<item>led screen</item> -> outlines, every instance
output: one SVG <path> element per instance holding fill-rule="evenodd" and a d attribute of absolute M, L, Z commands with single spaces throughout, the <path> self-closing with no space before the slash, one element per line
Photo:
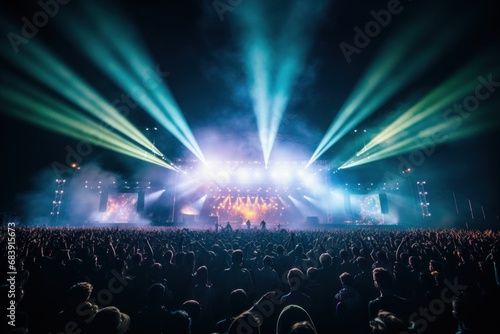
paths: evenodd
<path fill-rule="evenodd" d="M 137 217 L 137 211 L 138 193 L 120 193 L 116 194 L 109 194 L 107 201 L 107 207 L 102 219 L 103 222 L 118 223 L 125 223 L 134 221 Z"/>
<path fill-rule="evenodd" d="M 377 225 L 384 224 L 384 216 L 382 213 L 381 207 L 380 198 L 378 194 L 350 194 L 350 204 L 351 206 L 353 223 L 358 224 Z"/>

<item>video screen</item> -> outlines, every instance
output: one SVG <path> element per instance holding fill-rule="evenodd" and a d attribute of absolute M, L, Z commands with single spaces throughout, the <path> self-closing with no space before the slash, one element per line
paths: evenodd
<path fill-rule="evenodd" d="M 379 194 L 350 194 L 350 202 L 352 213 L 352 217 L 353 223 L 357 224 L 368 225 L 381 225 L 385 223 L 384 219 L 384 215 L 382 213 L 380 199 Z"/>
<path fill-rule="evenodd" d="M 107 207 L 102 219 L 102 222 L 113 223 L 126 223 L 134 221 L 138 217 L 137 208 L 138 197 L 138 193 L 120 193 L 116 194 L 108 194 Z"/>

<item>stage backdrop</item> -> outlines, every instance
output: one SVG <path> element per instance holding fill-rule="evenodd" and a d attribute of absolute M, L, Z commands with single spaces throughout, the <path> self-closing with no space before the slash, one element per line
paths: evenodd
<path fill-rule="evenodd" d="M 102 217 L 102 222 L 109 223 L 127 223 L 134 222 L 138 217 L 137 206 L 139 198 L 139 193 L 115 193 L 117 194 L 110 193 L 108 195 L 106 209 Z"/>

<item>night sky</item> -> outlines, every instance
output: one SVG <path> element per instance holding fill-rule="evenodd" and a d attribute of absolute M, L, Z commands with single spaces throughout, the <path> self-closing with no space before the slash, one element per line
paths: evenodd
<path fill-rule="evenodd" d="M 410 23 L 428 24 L 433 16 L 438 18 L 434 33 L 452 27 L 458 40 L 440 57 L 434 60 L 406 86 L 380 106 L 375 113 L 355 128 L 368 130 L 370 137 L 380 131 L 386 115 L 403 105 L 413 103 L 476 56 L 486 52 L 498 52 L 500 37 L 500 6 L 496 0 L 458 1 L 403 0 L 400 4 L 403 8 L 359 54 L 352 54 L 351 63 L 347 62 L 339 46 L 342 41 L 353 44 L 354 26 L 362 27 L 373 18 L 369 11 L 385 9 L 390 1 L 384 0 L 350 1 L 329 1 L 309 38 L 312 43 L 293 88 L 275 145 L 276 150 L 294 141 L 307 155 L 296 157 L 302 160 L 310 157 L 338 111 L 381 49 L 391 43 L 391 38 Z M 214 152 L 222 141 L 241 148 L 221 147 L 236 159 L 259 159 L 257 127 L 247 80 L 242 64 L 241 35 L 236 27 L 246 2 L 258 0 L 245 0 L 224 14 L 222 22 L 211 0 L 179 0 L 173 1 L 128 0 L 112 2 L 108 8 L 117 8 L 109 13 L 110 17 L 120 16 L 138 30 L 149 55 L 162 71 L 168 72 L 166 82 L 204 152 Z M 488 102 L 496 105 L 497 111 L 487 114 L 487 122 L 493 124 L 490 129 L 461 140 L 442 143 L 423 164 L 415 169 L 414 179 L 425 179 L 435 191 L 453 191 L 494 213 L 500 214 L 499 139 L 500 91 L 499 87 Z M 37 127 L 6 115 L 0 114 L 1 134 L 0 212 L 18 211 L 23 195 L 39 187 L 38 181 L 54 161 L 64 163 L 67 154 L 66 147 L 75 147 L 78 141 Z M 45 45 L 111 102 L 124 92 L 88 60 L 64 32 L 64 15 L 77 15 L 85 1 L 73 0 L 59 7 L 59 11 L 33 38 Z M 7 0 L 0 5 L 0 16 L 3 23 L 1 48 L 13 52 L 7 35 L 12 26 L 21 29 L 23 16 L 30 17 L 40 9 L 37 1 Z M 122 174 L 126 177 L 136 176 L 135 170 L 147 168 L 148 164 L 96 147 L 91 155 L 82 161 L 82 165 L 96 163 L 104 169 Z M 373 178 L 379 182 L 384 170 L 396 171 L 400 161 L 395 157 L 344 172 L 349 180 Z M 170 159 L 178 157 L 195 157 L 164 129 L 160 128 L 153 136 L 157 147 Z M 281 15 L 290 1 L 272 1 L 261 23 L 277 27 Z M 159 126 L 142 108 L 134 108 L 127 118 L 149 137 L 145 127 Z M 332 160 L 348 146 L 357 145 L 359 139 L 351 132 L 319 159 Z M 13 68 L 1 57 L 2 88 L 10 86 L 3 75 L 7 72 L 28 80 L 25 74 Z M 238 142 L 255 143 L 252 148 L 242 149 Z M 152 165 L 151 170 L 167 174 L 171 172 Z M 426 49 L 426 40 L 418 40 L 418 48 Z M 94 48 L 92 44 L 82 40 L 85 48 Z M 31 46 L 20 44 L 20 52 Z M 487 77 L 488 71 L 476 73 Z M 406 61 L 411 64 L 411 56 Z"/>

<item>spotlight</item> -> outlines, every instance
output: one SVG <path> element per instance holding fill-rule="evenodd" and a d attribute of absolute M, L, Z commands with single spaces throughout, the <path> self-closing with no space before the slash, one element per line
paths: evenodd
<path fill-rule="evenodd" d="M 379 53 L 374 57 L 374 61 L 368 66 L 366 71 L 355 87 L 342 107 L 337 113 L 335 118 L 310 159 L 308 165 L 316 160 L 347 133 L 376 111 L 393 96 L 409 85 L 419 72 L 430 66 L 431 62 L 443 54 L 454 43 L 459 41 L 458 34 L 449 27 L 442 28 L 439 24 L 439 19 L 437 15 L 430 18 L 424 23 L 416 19 L 405 24 L 387 44 L 382 46 Z M 426 48 L 415 48 L 418 44 L 414 41 L 425 39 L 428 44 Z M 410 66 L 406 61 L 410 56 L 413 60 Z M 433 25 L 436 29 L 428 29 Z M 433 36 L 429 35 L 432 30 Z"/>

